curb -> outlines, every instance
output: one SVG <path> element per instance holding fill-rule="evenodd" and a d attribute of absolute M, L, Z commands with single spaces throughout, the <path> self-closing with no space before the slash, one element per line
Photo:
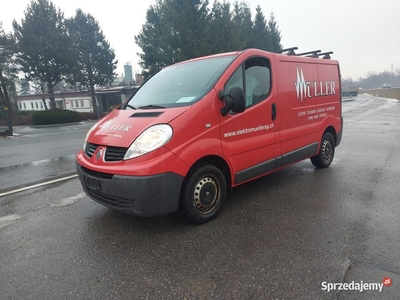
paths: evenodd
<path fill-rule="evenodd" d="M 40 125 L 31 125 L 30 128 L 39 128 L 56 127 L 72 125 L 80 125 L 86 123 L 98 122 L 96 121 L 98 120 L 88 120 L 83 122 L 65 123 L 56 124 Z"/>
<path fill-rule="evenodd" d="M 28 184 L 23 184 L 7 188 L 2 190 L 0 188 L 0 199 L 2 196 L 2 194 L 7 193 L 11 191 L 23 188 L 29 186 L 31 186 L 47 182 L 60 179 L 61 178 L 68 177 L 73 175 L 77 175 L 76 171 L 72 171 L 74 172 L 68 172 L 64 174 L 59 174 L 56 176 L 49 178 L 43 178 L 43 179 L 27 183 Z M 72 178 L 70 179 L 74 179 L 76 178 Z"/>
<path fill-rule="evenodd" d="M 14 135 L 6 136 L 0 136 L 0 140 L 3 139 L 8 139 L 9 138 L 21 136 L 21 134 L 12 134 Z"/>

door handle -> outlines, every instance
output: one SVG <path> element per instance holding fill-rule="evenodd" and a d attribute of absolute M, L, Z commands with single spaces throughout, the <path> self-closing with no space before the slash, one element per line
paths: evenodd
<path fill-rule="evenodd" d="M 276 119 L 276 105 L 274 102 L 272 105 L 272 120 L 275 121 Z"/>

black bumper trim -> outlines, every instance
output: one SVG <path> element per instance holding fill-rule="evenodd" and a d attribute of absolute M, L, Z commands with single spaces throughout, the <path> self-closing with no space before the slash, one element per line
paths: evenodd
<path fill-rule="evenodd" d="M 170 172 L 148 176 L 133 176 L 113 175 L 110 179 L 99 176 L 95 176 L 96 173 L 90 173 L 82 171 L 83 167 L 77 163 L 76 167 L 79 178 L 85 192 L 90 198 L 103 205 L 130 214 L 141 216 L 155 216 L 177 211 L 179 207 L 179 200 L 181 188 L 183 181 L 183 176 Z M 98 185 L 95 190 L 88 185 L 88 179 L 96 181 Z"/>

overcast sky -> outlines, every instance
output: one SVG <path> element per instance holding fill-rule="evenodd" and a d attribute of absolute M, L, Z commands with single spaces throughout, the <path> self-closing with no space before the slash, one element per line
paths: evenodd
<path fill-rule="evenodd" d="M 274 12 L 282 37 L 282 46 L 287 47 L 297 46 L 301 52 L 319 49 L 323 51 L 335 51 L 332 57 L 340 62 L 342 76 L 357 79 L 364 76 L 371 71 L 378 72 L 400 69 L 400 0 L 367 1 L 363 0 L 338 0 L 334 1 L 292 0 L 246 0 L 250 5 L 254 17 L 255 7 L 260 4 L 264 13 L 268 18 L 270 11 Z M 135 54 L 141 50 L 135 45 L 134 37 L 140 30 L 145 21 L 146 10 L 156 0 L 114 0 L 110 1 L 88 0 L 53 0 L 52 2 L 63 11 L 66 18 L 74 15 L 76 9 L 81 8 L 85 13 L 89 13 L 97 19 L 107 39 L 114 49 L 119 62 L 117 71 L 120 75 L 123 71 L 123 64 L 130 62 L 133 66 L 137 65 L 138 59 Z M 3 0 L 0 11 L 0 19 L 6 31 L 12 31 L 12 20 L 15 19 L 19 22 L 24 15 L 24 11 L 30 2 L 29 0 Z M 139 71 L 138 67 L 134 67 L 134 71 Z"/>

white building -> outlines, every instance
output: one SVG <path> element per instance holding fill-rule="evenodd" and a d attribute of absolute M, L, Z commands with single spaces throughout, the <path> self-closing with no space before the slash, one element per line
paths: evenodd
<path fill-rule="evenodd" d="M 92 100 L 89 92 L 73 91 L 58 91 L 54 93 L 57 108 L 71 110 L 81 112 L 93 112 Z M 137 90 L 139 86 L 126 86 L 124 87 L 118 87 L 107 89 L 102 89 L 96 90 L 96 100 L 101 112 L 106 113 L 124 102 Z M 30 111 L 45 110 L 41 95 L 33 94 L 26 94 L 20 95 L 16 99 L 19 111 Z M 50 108 L 50 103 L 49 96 L 45 94 L 47 108 Z"/>

